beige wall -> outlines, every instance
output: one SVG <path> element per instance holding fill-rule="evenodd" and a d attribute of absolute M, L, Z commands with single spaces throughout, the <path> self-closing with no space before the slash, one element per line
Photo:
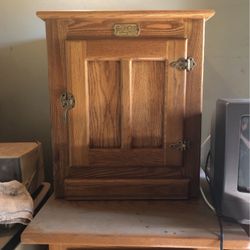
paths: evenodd
<path fill-rule="evenodd" d="M 136 0 L 128 0 L 124 1 L 114 0 L 35 0 L 11 0 L 5 1 L 1 0 L 0 5 L 0 130 L 0 141 L 25 140 L 40 140 L 44 145 L 47 166 L 46 176 L 50 178 L 52 173 L 50 161 L 51 160 L 49 106 L 47 79 L 47 65 L 44 23 L 35 16 L 36 10 L 71 9 L 96 10 L 121 9 L 125 10 L 140 9 L 187 9 L 214 8 L 218 14 L 207 23 L 206 36 L 204 84 L 203 139 L 209 134 L 211 115 L 215 105 L 215 100 L 219 97 L 249 97 L 249 4 L 249 0 Z"/>

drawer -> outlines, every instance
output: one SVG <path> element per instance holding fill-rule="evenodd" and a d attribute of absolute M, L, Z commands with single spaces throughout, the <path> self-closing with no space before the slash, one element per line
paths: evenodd
<path fill-rule="evenodd" d="M 111 19 L 106 20 L 102 19 L 95 19 L 93 23 L 93 20 L 91 23 L 81 19 L 74 19 L 69 22 L 68 26 L 67 39 L 75 39 L 100 38 L 125 38 L 123 37 L 132 38 L 162 38 L 166 37 L 181 38 L 185 38 L 185 22 L 182 20 L 151 20 L 129 19 L 126 20 L 122 19 Z"/>

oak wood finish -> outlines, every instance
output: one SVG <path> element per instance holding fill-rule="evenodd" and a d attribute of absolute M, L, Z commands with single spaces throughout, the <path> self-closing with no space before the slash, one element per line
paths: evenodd
<path fill-rule="evenodd" d="M 161 148 L 163 145 L 163 128 L 162 115 L 164 111 L 163 103 L 165 88 L 164 90 L 165 80 L 165 61 L 145 61 L 141 60 L 139 61 L 132 61 L 132 78 L 131 83 L 132 87 L 131 94 L 132 114 L 131 125 L 132 129 L 131 134 L 132 139 L 131 143 L 131 147 L 136 148 L 148 148 L 146 147 Z"/>
<path fill-rule="evenodd" d="M 22 243 L 27 244 L 45 244 L 54 245 L 54 249 L 62 247 L 62 249 L 93 249 L 97 250 L 104 249 L 141 249 L 145 250 L 154 249 L 167 249 L 171 248 L 180 249 L 218 249 L 219 245 L 218 235 L 219 231 L 219 227 L 216 217 L 202 200 L 180 201 L 79 201 L 68 201 L 51 197 L 45 206 L 29 225 L 22 235 Z M 224 222 L 224 250 L 228 249 L 241 250 L 250 248 L 249 239 L 243 229 L 237 224 Z"/>
<path fill-rule="evenodd" d="M 215 13 L 210 10 L 202 11 L 131 11 L 83 12 L 37 12 L 38 16 L 46 21 L 47 39 L 48 43 L 49 79 L 51 102 L 52 130 L 54 156 L 55 196 L 70 199 L 113 199 L 125 198 L 134 199 L 144 199 L 187 198 L 197 196 L 199 184 L 199 160 L 201 117 L 204 30 L 204 22 Z M 122 38 L 114 35 L 113 26 L 117 24 L 136 23 L 140 29 L 139 37 Z M 60 95 L 66 90 L 74 95 L 76 102 L 75 107 L 69 111 L 67 121 L 63 119 L 64 111 L 60 103 Z M 173 61 L 190 56 L 198 63 L 192 72 L 178 70 L 170 65 Z M 185 152 L 172 149 L 170 145 L 181 140 L 190 140 L 192 146 Z"/>
<path fill-rule="evenodd" d="M 152 20 L 159 19 L 165 19 L 166 17 L 170 19 L 174 18 L 178 19 L 182 18 L 189 19 L 202 19 L 207 20 L 215 14 L 214 10 L 163 10 L 151 11 L 153 10 L 148 11 L 142 10 L 144 11 L 38 11 L 37 14 L 40 18 L 44 20 L 53 19 L 75 19 L 88 18 L 101 19 L 105 18 L 109 19 L 120 18 L 122 14 L 123 18 L 139 18 L 154 19 Z"/>
<path fill-rule="evenodd" d="M 178 20 L 170 19 L 167 23 L 163 21 L 159 20 L 159 21 L 154 20 L 154 22 L 148 21 L 140 21 L 140 37 L 145 38 L 153 37 L 158 38 L 166 37 L 179 38 L 183 37 L 185 33 L 186 26 L 184 20 Z M 104 21 L 103 22 L 99 21 L 94 24 L 92 23 L 85 22 L 81 20 L 75 20 L 69 24 L 69 28 L 68 37 L 71 39 L 76 39 L 99 38 L 113 38 L 113 23 Z M 112 22 L 121 23 L 126 23 L 126 19 L 117 19 Z M 130 18 L 130 23 L 138 22 L 138 19 L 134 18 Z"/>
<path fill-rule="evenodd" d="M 118 61 L 98 60 L 100 61 L 88 61 L 88 75 L 89 89 L 89 134 L 89 139 L 90 137 L 89 146 L 91 148 L 120 148 L 121 144 L 121 136 L 120 138 L 121 130 L 120 117 L 121 101 L 120 103 L 121 98 L 120 67 L 120 62 Z"/>
<path fill-rule="evenodd" d="M 17 158 L 19 158 L 29 153 L 37 148 L 39 143 L 35 142 L 17 142 L 5 143 L 1 142 L 0 145 L 0 159 Z"/>
<path fill-rule="evenodd" d="M 47 41 L 48 61 L 49 89 L 50 99 L 50 109 L 52 128 L 52 138 L 53 160 L 54 184 L 54 189 L 58 196 L 63 196 L 64 191 L 63 186 L 64 177 L 67 176 L 67 167 L 69 158 L 68 151 L 68 141 L 67 137 L 68 133 L 67 128 L 64 123 L 62 115 L 62 109 L 60 103 L 60 96 L 62 91 L 66 89 L 66 78 L 65 55 L 65 46 L 64 41 L 66 37 L 66 28 L 64 22 L 57 22 L 55 19 L 50 21 L 46 22 L 46 33 Z"/>
<path fill-rule="evenodd" d="M 122 166 L 120 167 L 116 166 L 116 170 L 115 172 L 113 167 L 109 167 L 101 168 L 97 171 L 92 167 L 71 167 L 69 178 L 95 178 L 102 179 L 109 178 L 122 179 L 120 178 L 131 179 L 136 178 L 136 179 L 144 177 L 144 178 L 151 179 L 149 178 L 158 179 L 173 178 L 175 179 L 182 178 L 183 174 L 183 169 L 182 167 L 170 166 L 168 168 L 164 167 L 153 167 L 155 168 L 145 166 L 131 167 L 127 166 L 127 167 Z"/>
<path fill-rule="evenodd" d="M 54 245 L 50 245 L 49 248 L 49 250 L 79 250 L 85 250 L 83 249 L 92 250 L 100 250 L 100 248 L 86 248 L 82 247 L 68 246 L 62 246 Z M 193 248 L 190 250 L 214 250 L 214 248 L 203 248 L 201 249 Z M 178 250 L 187 250 L 187 248 L 178 248 Z M 168 248 L 168 250 L 176 250 L 176 248 Z M 120 248 L 111 248 L 117 250 L 123 250 Z M 132 248 L 132 250 L 139 250 L 139 248 Z M 159 250 L 162 248 L 155 248 L 153 249 Z M 149 250 L 146 248 L 144 248 L 144 250 Z"/>
<path fill-rule="evenodd" d="M 83 249 L 92 250 L 100 250 L 100 248 L 86 248 L 82 247 L 68 246 L 64 246 L 50 245 L 49 248 L 49 250 L 51 249 L 54 250 L 85 250 Z M 218 248 L 198 248 L 200 249 L 196 248 L 189 248 L 189 250 L 214 250 Z M 187 248 L 166 248 L 169 250 L 187 250 Z M 117 250 L 122 250 L 122 248 L 111 248 Z M 132 250 L 138 250 L 141 248 L 132 248 Z M 153 249 L 159 250 L 162 248 L 155 248 Z M 146 248 L 144 248 L 144 250 L 149 250 Z M 227 249 L 225 250 L 229 250 L 231 249 Z"/>
<path fill-rule="evenodd" d="M 185 105 L 185 115 L 184 138 L 192 140 L 192 145 L 189 151 L 184 154 L 184 163 L 185 175 L 192 178 L 192 182 L 190 184 L 190 192 L 192 196 L 196 196 L 200 193 L 198 188 L 199 184 L 200 155 L 201 135 L 201 123 L 202 105 L 203 83 L 204 52 L 205 20 L 201 19 L 202 20 L 194 20 L 188 24 L 188 33 L 189 39 L 187 51 L 187 55 L 192 55 L 196 60 L 197 63 L 195 71 L 192 71 L 187 74 L 187 83 Z"/>
<path fill-rule="evenodd" d="M 49 250 L 80 250 L 100 250 L 100 248 L 90 248 L 78 247 L 71 245 L 73 246 L 68 245 L 64 246 L 56 245 L 49 245 Z M 212 250 L 215 248 L 204 248 L 200 249 L 202 248 L 196 249 L 198 248 L 193 248 L 190 250 Z M 132 250 L 138 250 L 141 248 L 129 248 Z M 187 250 L 187 248 L 178 248 L 178 250 Z M 117 247 L 115 248 L 111 248 L 117 250 L 122 250 L 122 248 L 117 248 Z M 169 250 L 176 250 L 176 248 L 166 248 Z M 156 250 L 160 250 L 162 248 L 153 248 Z M 144 250 L 149 250 L 149 248 L 144 248 Z"/>
<path fill-rule="evenodd" d="M 188 196 L 188 191 L 189 179 L 157 179 L 159 180 L 151 179 L 111 179 L 65 179 L 65 197 L 71 197 L 72 200 L 79 200 L 79 197 L 83 197 L 87 200 L 110 199 L 108 200 L 115 199 L 121 200 L 126 199 L 160 199 L 163 197 L 171 199 L 186 199 Z"/>

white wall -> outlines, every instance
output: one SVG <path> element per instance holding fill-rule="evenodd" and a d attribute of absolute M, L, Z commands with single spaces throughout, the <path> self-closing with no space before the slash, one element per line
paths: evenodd
<path fill-rule="evenodd" d="M 44 23 L 34 15 L 37 10 L 73 9 L 94 10 L 107 10 L 158 9 L 195 9 L 210 8 L 215 9 L 216 15 L 207 24 L 206 34 L 205 63 L 204 84 L 203 139 L 209 134 L 211 115 L 215 107 L 215 100 L 220 97 L 249 97 L 249 0 L 243 0 L 128 0 L 124 1 L 112 0 L 37 0 L 11 0 L 5 1 L 1 0 L 0 5 L 0 140 L 40 140 L 44 145 L 47 168 L 47 178 L 52 174 L 50 162 L 51 157 L 50 138 L 49 103 L 47 81 L 47 62 Z"/>

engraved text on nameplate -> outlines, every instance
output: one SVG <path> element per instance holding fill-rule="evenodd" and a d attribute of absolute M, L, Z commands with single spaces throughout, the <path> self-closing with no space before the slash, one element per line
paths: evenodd
<path fill-rule="evenodd" d="M 135 37 L 139 36 L 140 32 L 140 28 L 138 24 L 115 24 L 114 27 L 114 34 L 115 36 L 124 37 Z"/>

